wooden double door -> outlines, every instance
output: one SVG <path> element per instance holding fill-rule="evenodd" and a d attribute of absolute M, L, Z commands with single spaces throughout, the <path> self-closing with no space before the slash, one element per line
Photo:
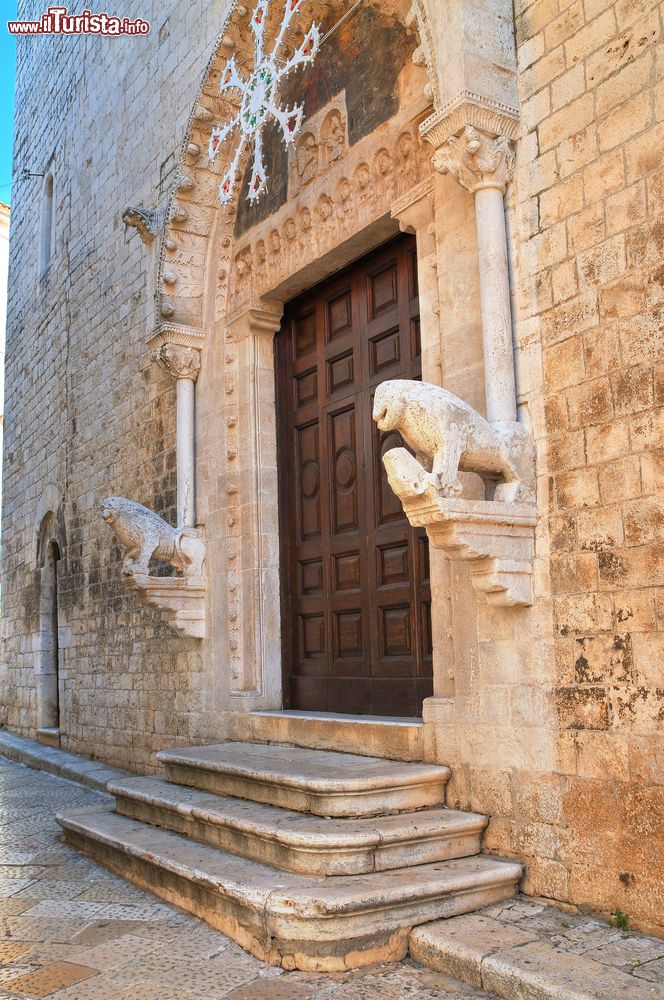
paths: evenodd
<path fill-rule="evenodd" d="M 416 252 L 414 238 L 402 236 L 289 304 L 276 343 L 282 593 L 282 621 L 285 704 L 294 709 L 357 714 L 419 716 L 423 699 L 432 693 L 432 670 L 429 567 L 427 534 L 412 529 L 388 483 L 381 459 L 387 449 L 404 444 L 396 432 L 381 435 L 371 417 L 375 387 L 389 378 L 421 378 Z"/>

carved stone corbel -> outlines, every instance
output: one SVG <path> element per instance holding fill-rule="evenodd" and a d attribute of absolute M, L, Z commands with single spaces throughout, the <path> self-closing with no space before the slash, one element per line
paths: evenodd
<path fill-rule="evenodd" d="M 141 206 L 128 206 L 123 213 L 122 218 L 126 228 L 135 228 L 143 242 L 148 245 L 152 243 L 162 227 L 165 219 L 164 211 L 160 209 L 152 209 Z"/>

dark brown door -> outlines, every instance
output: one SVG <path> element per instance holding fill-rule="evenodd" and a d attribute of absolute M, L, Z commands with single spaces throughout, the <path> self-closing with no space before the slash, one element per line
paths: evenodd
<path fill-rule="evenodd" d="M 428 543 L 424 531 L 413 531 L 388 483 L 380 458 L 386 450 L 404 443 L 396 433 L 381 435 L 371 417 L 375 387 L 387 378 L 421 378 L 415 243 L 412 237 L 401 237 L 288 305 L 277 341 L 279 458 L 284 657 L 286 704 L 295 709 L 361 714 L 413 716 L 421 714 L 422 700 L 432 693 L 432 674 Z"/>

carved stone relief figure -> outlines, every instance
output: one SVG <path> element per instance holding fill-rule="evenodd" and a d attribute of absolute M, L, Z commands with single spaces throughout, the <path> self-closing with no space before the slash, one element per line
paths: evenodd
<path fill-rule="evenodd" d="M 346 147 L 346 131 L 345 122 L 339 110 L 335 109 L 324 119 L 321 130 L 322 162 L 322 168 L 325 169 L 341 157 Z"/>
<path fill-rule="evenodd" d="M 277 229 L 273 229 L 270 233 L 268 242 L 270 255 L 278 255 L 281 251 L 281 238 Z"/>
<path fill-rule="evenodd" d="M 407 186 L 412 185 L 419 180 L 419 165 L 417 158 L 414 154 L 415 144 L 412 133 L 408 132 L 404 132 L 399 137 L 397 144 L 397 172 L 400 176 L 399 183 L 401 188 L 405 190 Z"/>
<path fill-rule="evenodd" d="M 387 149 L 380 149 L 377 154 L 374 161 L 377 180 L 380 189 L 386 193 L 387 197 L 390 202 L 396 197 L 396 183 L 394 175 L 394 169 L 391 155 Z"/>
<path fill-rule="evenodd" d="M 341 224 L 345 224 L 347 216 L 351 213 L 352 207 L 351 197 L 352 191 L 350 182 L 346 177 L 342 178 L 337 187 L 335 200 L 337 217 Z"/>
<path fill-rule="evenodd" d="M 359 209 L 368 201 L 372 198 L 374 192 L 371 185 L 371 171 L 367 163 L 361 163 L 356 169 L 354 173 L 354 179 L 356 204 Z"/>
<path fill-rule="evenodd" d="M 315 137 L 311 132 L 307 132 L 301 139 L 298 145 L 296 162 L 297 166 L 298 184 L 298 189 L 304 187 L 314 179 L 318 171 L 319 163 L 319 148 Z"/>

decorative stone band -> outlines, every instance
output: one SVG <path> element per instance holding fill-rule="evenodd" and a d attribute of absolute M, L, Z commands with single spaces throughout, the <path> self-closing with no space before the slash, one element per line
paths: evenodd
<path fill-rule="evenodd" d="M 436 149 L 453 136 L 458 134 L 468 125 L 485 132 L 515 141 L 520 135 L 520 124 L 518 111 L 504 104 L 492 101 L 477 95 L 464 91 L 453 100 L 425 119 L 420 126 L 420 135 Z"/>

